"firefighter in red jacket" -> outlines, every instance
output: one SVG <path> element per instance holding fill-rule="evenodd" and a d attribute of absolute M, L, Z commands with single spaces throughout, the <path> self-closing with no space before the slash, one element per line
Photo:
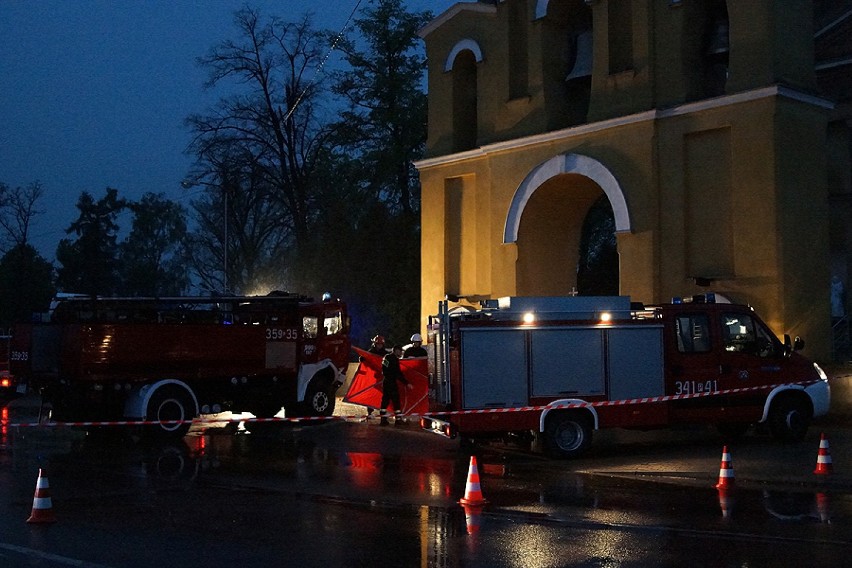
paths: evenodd
<path fill-rule="evenodd" d="M 400 397 L 397 382 L 398 381 L 405 384 L 407 389 L 413 389 L 412 384 L 408 382 L 401 370 L 400 365 L 400 359 L 402 355 L 403 349 L 401 345 L 394 345 L 391 352 L 384 356 L 382 363 L 382 370 L 383 380 L 382 384 L 383 392 L 380 406 L 381 410 L 381 418 L 380 425 L 388 425 L 387 412 L 387 407 L 389 403 L 393 403 L 396 422 L 398 424 L 401 411 Z"/>

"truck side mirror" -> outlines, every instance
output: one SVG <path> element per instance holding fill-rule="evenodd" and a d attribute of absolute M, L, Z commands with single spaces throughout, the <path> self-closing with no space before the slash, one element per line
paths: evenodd
<path fill-rule="evenodd" d="M 789 357 L 794 351 L 800 350 L 804 348 L 804 340 L 800 338 L 802 337 L 796 336 L 792 342 L 789 334 L 784 334 L 784 350 L 785 356 Z"/>

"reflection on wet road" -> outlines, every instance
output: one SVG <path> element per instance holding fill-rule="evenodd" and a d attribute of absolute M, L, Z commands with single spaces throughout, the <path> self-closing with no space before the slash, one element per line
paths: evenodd
<path fill-rule="evenodd" d="M 481 489 L 488 502 L 480 508 L 459 506 L 470 474 L 470 452 L 451 441 L 410 429 L 344 421 L 310 426 L 279 426 L 246 435 L 220 431 L 189 437 L 176 444 L 153 444 L 120 432 L 36 431 L 4 432 L 0 457 L 0 490 L 7 512 L 0 521 L 0 566 L 22 560 L 42 566 L 89 565 L 113 566 L 240 565 L 366 566 L 389 562 L 402 566 L 618 566 L 699 565 L 716 566 L 811 565 L 834 561 L 852 548 L 852 501 L 843 491 L 769 487 L 737 487 L 721 492 L 706 482 L 677 483 L 653 482 L 624 473 L 588 474 L 597 461 L 555 462 L 521 452 L 477 447 Z M 58 522 L 49 527 L 32 527 L 24 524 L 32 503 L 35 477 L 40 466 L 49 473 Z"/>

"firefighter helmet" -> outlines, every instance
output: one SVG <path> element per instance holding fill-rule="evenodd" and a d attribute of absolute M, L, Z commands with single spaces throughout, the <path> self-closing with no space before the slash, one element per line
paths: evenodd
<path fill-rule="evenodd" d="M 421 342 L 423 341 L 422 336 L 418 333 L 416 333 L 412 335 L 410 339 L 411 342 Z"/>
<path fill-rule="evenodd" d="M 385 338 L 381 335 L 376 335 L 371 341 L 374 343 L 381 344 L 385 343 Z"/>

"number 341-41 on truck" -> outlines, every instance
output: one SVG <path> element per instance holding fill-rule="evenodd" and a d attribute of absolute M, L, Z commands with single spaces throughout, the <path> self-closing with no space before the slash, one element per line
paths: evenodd
<path fill-rule="evenodd" d="M 801 339 L 780 341 L 749 306 L 735 304 L 715 293 L 653 306 L 632 303 L 628 297 L 511 297 L 485 301 L 480 309 L 453 308 L 441 301 L 438 315 L 430 317 L 430 414 L 421 420 L 422 427 L 445 435 L 475 438 L 513 434 L 533 434 L 548 453 L 556 457 L 576 457 L 590 446 L 593 430 L 605 428 L 651 429 L 686 424 L 715 424 L 724 435 L 740 435 L 752 424 L 764 423 L 776 438 L 787 441 L 802 440 L 813 418 L 828 413 L 830 394 L 827 377 L 819 367 L 796 352 L 804 345 Z"/>

